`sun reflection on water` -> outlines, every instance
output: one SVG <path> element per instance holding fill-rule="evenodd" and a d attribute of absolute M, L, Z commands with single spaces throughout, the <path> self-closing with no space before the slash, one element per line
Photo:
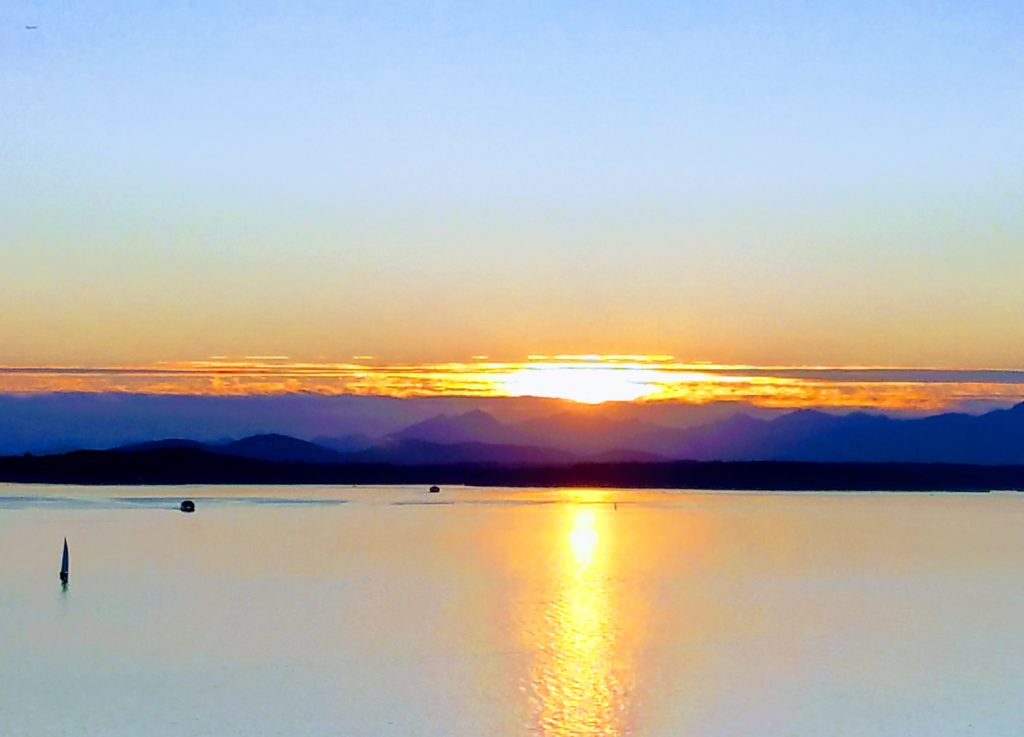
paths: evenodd
<path fill-rule="evenodd" d="M 576 512 L 573 526 L 568 536 L 571 550 L 577 565 L 581 567 L 589 566 L 593 559 L 599 540 L 595 524 L 595 512 L 590 509 L 581 509 Z"/>
<path fill-rule="evenodd" d="M 532 686 L 539 703 L 538 732 L 547 737 L 616 736 L 625 734 L 625 692 L 616 647 L 617 633 L 609 577 L 609 557 L 605 538 L 608 530 L 605 513 L 589 505 L 568 507 L 567 531 L 560 544 L 557 578 L 549 605 L 544 614 L 545 636 L 534 663 Z"/>

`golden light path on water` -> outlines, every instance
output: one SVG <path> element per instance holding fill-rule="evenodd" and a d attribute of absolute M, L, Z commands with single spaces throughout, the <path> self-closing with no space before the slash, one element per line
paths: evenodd
<path fill-rule="evenodd" d="M 619 659 L 617 628 L 608 568 L 610 559 L 603 537 L 606 528 L 604 516 L 592 505 L 568 505 L 566 521 L 559 546 L 557 575 L 549 606 L 544 613 L 545 636 L 533 665 L 531 683 L 538 704 L 537 731 L 546 737 L 616 736 L 624 734 L 627 708 L 623 669 Z"/>

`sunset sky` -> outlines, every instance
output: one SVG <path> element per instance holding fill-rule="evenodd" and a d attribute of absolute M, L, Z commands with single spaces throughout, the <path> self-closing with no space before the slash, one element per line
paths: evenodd
<path fill-rule="evenodd" d="M 694 361 L 786 378 L 795 367 L 893 367 L 952 370 L 1024 369 L 1024 5 L 1013 2 L 806 3 L 802 2 L 242 3 L 12 2 L 0 10 L 0 363 L 0 392 L 68 388 L 75 369 L 143 369 L 281 355 L 290 364 L 362 366 L 369 373 L 437 366 L 521 362 L 531 355 L 640 355 L 631 370 L 651 372 L 651 359 L 692 374 Z M 970 384 L 985 397 L 1021 396 L 1022 376 L 995 373 Z M 597 398 L 633 398 L 615 373 L 609 386 L 592 373 Z M 506 392 L 544 394 L 545 384 L 520 380 Z M 53 367 L 63 382 L 23 378 Z M 663 376 L 640 373 L 629 380 L 653 386 Z M 902 388 L 904 377 L 888 372 L 880 382 Z M 941 375 L 962 389 L 964 374 Z M 322 389 L 309 382 L 278 387 Z"/>

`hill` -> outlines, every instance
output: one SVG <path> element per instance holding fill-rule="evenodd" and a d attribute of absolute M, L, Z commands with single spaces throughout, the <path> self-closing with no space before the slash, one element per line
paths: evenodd
<path fill-rule="evenodd" d="M 93 484 L 385 484 L 454 484 L 553 487 L 575 486 L 692 489 L 934 491 L 1024 490 L 1024 466 L 975 466 L 947 464 L 878 464 L 763 462 L 580 463 L 551 466 L 508 467 L 482 464 L 400 465 L 365 463 L 330 463 L 271 462 L 183 447 L 167 447 L 136 451 L 82 451 L 50 456 L 0 456 L 0 481 L 30 483 Z"/>

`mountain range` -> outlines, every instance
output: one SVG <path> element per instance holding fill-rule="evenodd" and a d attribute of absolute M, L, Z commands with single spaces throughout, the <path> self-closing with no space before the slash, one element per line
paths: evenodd
<path fill-rule="evenodd" d="M 313 441 L 344 452 L 367 449 L 393 434 L 442 415 L 459 416 L 480 409 L 504 425 L 512 426 L 566 412 L 581 416 L 598 414 L 602 420 L 640 420 L 668 428 L 696 427 L 740 413 L 765 418 L 781 415 L 785 411 L 737 402 L 717 402 L 701 405 L 672 402 L 609 402 L 597 406 L 579 405 L 563 400 L 528 397 L 482 397 L 460 396 L 394 397 L 371 395 L 296 393 L 258 395 L 186 395 L 121 392 L 60 392 L 33 394 L 0 393 L 0 455 L 52 454 L 82 449 L 105 449 L 163 438 L 186 438 L 206 443 L 219 444 L 253 435 L 281 434 Z M 533 444 L 518 433 L 498 442 L 488 430 L 488 441 L 506 444 Z M 464 442 L 477 442 L 476 434 L 463 438 Z"/>
<path fill-rule="evenodd" d="M 1024 464 L 1024 405 L 977 415 L 949 413 L 919 418 L 897 418 L 865 413 L 835 415 L 809 409 L 767 419 L 738 414 L 697 427 L 664 427 L 642 419 L 603 415 L 599 412 L 569 410 L 516 422 L 502 422 L 480 409 L 454 414 L 439 414 L 383 436 L 352 434 L 335 437 L 323 434 L 310 441 L 282 434 L 259 434 L 236 440 L 211 443 L 187 439 L 172 439 L 121 446 L 116 449 L 129 452 L 167 448 L 193 448 L 210 453 L 277 462 L 417 465 L 476 464 L 507 466 L 557 466 L 583 462 L 638 463 L 677 460 L 712 461 L 906 462 L 996 465 Z"/>

